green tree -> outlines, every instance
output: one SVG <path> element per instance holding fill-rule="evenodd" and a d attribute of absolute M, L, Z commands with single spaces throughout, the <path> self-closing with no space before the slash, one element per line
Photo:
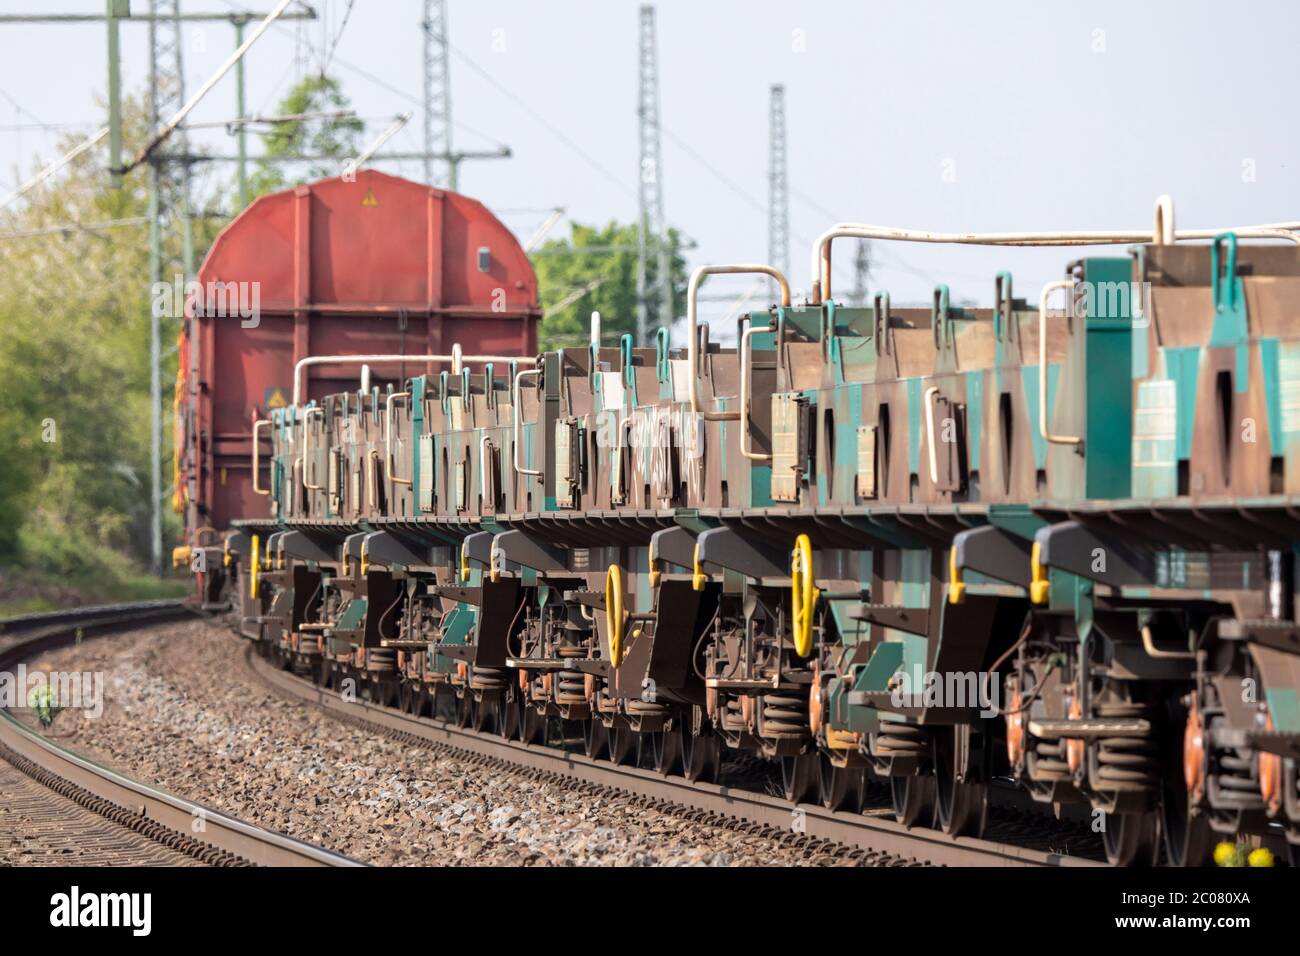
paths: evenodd
<path fill-rule="evenodd" d="M 256 196 L 277 191 L 293 185 L 339 175 L 346 160 L 357 155 L 360 149 L 358 138 L 365 125 L 357 117 L 332 117 L 290 121 L 276 124 L 264 138 L 264 155 L 250 181 L 251 195 Z M 337 79 L 323 74 L 311 74 L 299 81 L 278 105 L 276 115 L 294 115 L 348 110 L 351 104 Z M 300 154 L 319 155 L 330 159 L 290 165 L 281 158 Z M 296 169 L 300 172 L 290 176 L 285 169 Z"/>
<path fill-rule="evenodd" d="M 150 175 L 146 165 L 128 175 L 120 191 L 111 189 L 107 175 L 107 146 L 101 143 L 0 215 L 0 381 L 0 563 L 74 581 L 80 576 L 128 577 L 134 571 L 128 556 L 146 557 L 149 543 L 149 332 L 151 301 L 148 226 L 130 221 L 148 216 Z M 128 98 L 122 106 L 127 155 L 150 134 L 143 96 Z M 201 258 L 222 222 L 198 213 L 191 224 L 196 254 Z M 177 176 L 164 177 L 164 206 L 175 210 Z M 180 259 L 180 237 L 168 234 L 163 261 Z M 164 389 L 175 373 L 175 355 L 164 350 Z M 205 208 L 211 200 L 200 182 L 194 188 L 196 210 Z M 176 333 L 179 322 L 163 319 L 164 347 Z M 78 225 L 119 221 L 115 229 L 82 229 Z M 76 145 L 75 136 L 56 147 L 61 154 Z M 169 402 L 163 420 L 170 429 Z M 164 454 L 172 446 L 164 434 Z"/>
<path fill-rule="evenodd" d="M 591 311 L 599 311 L 602 318 L 602 337 L 606 345 L 615 343 L 623 333 L 635 333 L 636 317 L 637 225 L 611 222 L 602 227 L 573 223 L 569 238 L 549 240 L 532 254 L 544 313 L 540 336 L 542 349 L 579 345 L 588 341 Z M 674 316 L 684 313 L 687 278 L 685 261 L 680 252 L 683 240 L 675 230 L 669 230 Z M 653 289 L 658 266 L 652 246 L 647 270 L 649 287 Z M 652 304 L 648 321 L 652 331 L 659 324 L 657 311 Z M 572 297 L 568 305 L 559 305 Z"/>

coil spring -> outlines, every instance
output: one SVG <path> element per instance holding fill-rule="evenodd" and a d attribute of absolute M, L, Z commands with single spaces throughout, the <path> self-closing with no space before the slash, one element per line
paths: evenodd
<path fill-rule="evenodd" d="M 367 648 L 366 653 L 366 665 L 369 670 L 390 670 L 395 668 L 396 650 L 389 648 Z"/>
<path fill-rule="evenodd" d="M 1065 739 L 1045 740 L 1034 738 L 1033 745 L 1035 758 L 1032 769 L 1034 780 L 1045 780 L 1068 779 L 1071 775 L 1066 750 Z"/>
<path fill-rule="evenodd" d="M 1219 802 L 1238 808 L 1258 807 L 1262 802 L 1256 761 L 1241 751 L 1233 749 L 1219 752 L 1215 756 L 1215 775 L 1218 786 L 1218 798 Z"/>
<path fill-rule="evenodd" d="M 669 709 L 667 705 L 656 701 L 647 701 L 635 698 L 628 700 L 627 707 L 628 712 L 640 716 L 652 716 L 661 715 L 667 713 Z"/>
<path fill-rule="evenodd" d="M 1104 783 L 1147 786 L 1153 787 L 1159 785 L 1161 778 L 1158 746 L 1153 738 L 1116 737 L 1098 739 L 1097 746 L 1098 780 Z M 1095 711 L 1100 718 L 1128 718 L 1148 716 L 1150 708 L 1141 703 L 1123 702 L 1105 702 L 1095 705 Z"/>
<path fill-rule="evenodd" d="M 505 685 L 506 678 L 502 668 L 475 666 L 470 677 L 470 688 L 478 690 L 494 691 L 502 689 Z"/>
<path fill-rule="evenodd" d="M 562 704 L 578 704 L 586 702 L 585 676 L 580 672 L 568 670 L 561 670 L 556 674 L 555 689 L 555 702 Z"/>
<path fill-rule="evenodd" d="M 872 750 L 882 756 L 924 756 L 929 753 L 930 737 L 928 730 L 919 726 L 907 724 L 897 721 L 881 721 L 882 730 L 875 736 Z"/>
<path fill-rule="evenodd" d="M 746 727 L 740 699 L 735 697 L 727 697 L 724 703 L 722 718 L 722 725 L 724 729 L 732 731 L 743 731 Z"/>
<path fill-rule="evenodd" d="M 807 697 L 801 695 L 783 694 L 768 694 L 761 697 L 763 718 L 762 731 L 764 736 L 799 734 L 809 734 L 809 717 Z"/>

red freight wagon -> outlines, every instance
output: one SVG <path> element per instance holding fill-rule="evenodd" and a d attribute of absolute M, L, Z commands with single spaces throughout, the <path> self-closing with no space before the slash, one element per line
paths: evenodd
<path fill-rule="evenodd" d="M 217 237 L 197 276 L 198 292 L 190 296 L 181 344 L 176 406 L 176 506 L 186 517 L 185 547 L 206 544 L 235 517 L 260 514 L 266 503 L 251 490 L 252 423 L 270 409 L 292 402 L 294 365 L 307 356 L 357 354 L 447 354 L 457 342 L 466 354 L 535 355 L 539 313 L 536 276 L 525 253 L 511 232 L 476 199 L 377 172 L 362 170 L 350 181 L 334 178 L 258 198 Z M 307 366 L 303 401 L 357 387 L 360 370 L 354 365 Z M 415 363 L 372 366 L 372 382 L 380 384 L 434 369 Z"/>

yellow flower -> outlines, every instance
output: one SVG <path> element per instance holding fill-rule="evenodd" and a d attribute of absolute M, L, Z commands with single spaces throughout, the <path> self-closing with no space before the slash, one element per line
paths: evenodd
<path fill-rule="evenodd" d="M 1227 841 L 1223 841 L 1216 846 L 1213 857 L 1216 864 L 1221 867 L 1228 867 L 1233 865 L 1236 854 L 1236 848 L 1234 844 Z"/>
<path fill-rule="evenodd" d="M 1261 847 L 1254 850 L 1248 855 L 1248 865 L 1252 867 L 1273 867 L 1275 864 L 1274 854 L 1266 848 Z"/>

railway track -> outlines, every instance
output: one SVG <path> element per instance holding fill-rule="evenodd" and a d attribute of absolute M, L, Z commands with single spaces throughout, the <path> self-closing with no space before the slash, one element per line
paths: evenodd
<path fill-rule="evenodd" d="M 6 803 L 17 812 L 12 821 L 40 832 L 59 833 L 58 840 L 81 839 L 107 841 L 98 863 L 177 863 L 176 855 L 210 865 L 321 866 L 355 866 L 357 862 L 328 850 L 264 829 L 102 767 L 41 736 L 6 710 L 0 710 L 0 785 L 12 798 Z M 178 601 L 154 601 L 55 612 L 0 621 L 0 671 L 12 673 L 16 665 L 40 653 L 88 636 L 102 636 L 139 625 L 175 620 L 191 613 Z M 56 795 L 42 801 L 32 782 Z M 116 827 L 102 825 L 90 815 Z"/>
<path fill-rule="evenodd" d="M 636 767 L 618 765 L 556 747 L 526 744 L 428 717 L 419 717 L 363 700 L 349 701 L 267 660 L 249 647 L 244 657 L 251 671 L 279 694 L 314 705 L 340 720 L 374 729 L 410 743 L 450 753 L 488 767 L 577 786 L 621 800 L 633 799 L 662 810 L 688 813 L 729 826 L 749 827 L 784 841 L 802 841 L 812 853 L 832 847 L 866 865 L 914 865 L 1052 867 L 1100 866 L 1099 860 L 1010 841 L 1025 838 L 1025 842 L 1068 842 L 1068 827 L 1011 809 L 991 829 L 1006 840 L 952 838 L 932 829 L 909 829 L 892 820 L 801 804 L 796 809 L 781 798 L 753 790 L 693 782 Z"/>

